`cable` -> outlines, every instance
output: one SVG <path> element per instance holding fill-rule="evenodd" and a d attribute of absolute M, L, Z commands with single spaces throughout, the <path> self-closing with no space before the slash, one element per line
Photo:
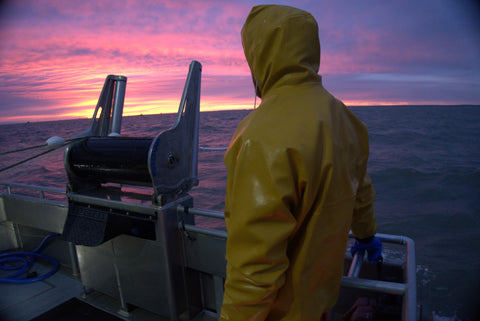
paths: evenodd
<path fill-rule="evenodd" d="M 75 140 L 75 138 L 66 140 L 65 142 L 61 137 L 55 136 L 53 136 L 48 139 L 47 139 L 45 143 L 28 147 L 13 150 L 7 151 L 0 153 L 0 156 L 6 155 L 11 153 L 15 153 L 29 150 L 44 147 L 49 147 L 55 149 L 59 147 L 62 147 L 66 142 L 70 142 L 74 140 Z"/>
<path fill-rule="evenodd" d="M 0 172 L 4 171 L 22 164 L 26 162 L 58 149 L 67 145 L 72 142 L 84 139 L 84 137 L 80 137 L 78 138 L 69 139 L 60 143 L 60 142 L 56 141 L 51 144 L 51 145 L 47 143 L 47 144 L 29 147 L 30 148 L 21 149 L 13 151 L 6 152 L 6 153 L 10 153 L 22 151 L 24 150 L 47 146 L 50 146 L 50 149 L 20 161 L 10 165 L 0 168 Z"/>
<path fill-rule="evenodd" d="M 53 233 L 46 236 L 37 248 L 31 252 L 27 251 L 14 251 L 0 254 L 0 269 L 6 271 L 17 271 L 7 276 L 0 278 L 0 283 L 5 283 L 22 284 L 31 283 L 43 280 L 49 277 L 58 271 L 59 265 L 56 260 L 43 254 L 39 253 L 50 239 L 59 235 L 58 233 Z M 36 272 L 28 272 L 35 262 L 35 258 L 41 258 L 50 261 L 53 265 L 52 269 L 48 272 L 42 275 L 38 276 Z"/>
<path fill-rule="evenodd" d="M 24 163 L 28 161 L 43 155 L 55 150 L 56 149 L 51 149 L 46 151 L 45 151 L 41 153 L 35 155 L 31 157 L 25 159 L 13 164 L 7 166 L 0 169 L 0 172 L 2 172 L 9 169 Z"/>
<path fill-rule="evenodd" d="M 19 152 L 42 147 L 48 146 L 48 144 L 46 143 L 42 143 L 44 144 L 33 146 L 32 146 L 24 148 L 13 150 L 8 151 L 0 153 L 0 156 L 6 155 L 7 154 Z"/>

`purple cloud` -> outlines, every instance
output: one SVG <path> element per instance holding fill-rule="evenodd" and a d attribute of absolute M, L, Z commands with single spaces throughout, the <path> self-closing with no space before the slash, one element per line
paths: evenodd
<path fill-rule="evenodd" d="M 120 7 L 116 1 L 74 2 L 44 1 L 40 4 L 30 1 L 11 1 L 5 2 L 0 13 L 0 122 L 16 120 L 55 119 L 91 114 L 86 111 L 97 98 L 105 76 L 109 74 L 122 74 L 128 77 L 126 109 L 139 114 L 144 106 L 149 112 L 156 103 L 163 112 L 175 111 L 177 107 L 166 107 L 179 98 L 190 61 L 195 59 L 203 64 L 202 100 L 207 108 L 222 109 L 248 107 L 253 101 L 250 74 L 244 58 L 240 38 L 240 29 L 254 2 L 222 1 L 124 1 Z M 480 32 L 478 26 L 478 15 L 463 3 L 429 0 L 420 2 L 406 1 L 373 1 L 368 4 L 341 0 L 333 2 L 300 1 L 295 5 L 312 13 L 318 21 L 322 48 L 322 59 L 320 72 L 324 77 L 325 86 L 341 99 L 362 104 L 380 102 L 395 104 L 403 103 L 480 104 Z"/>

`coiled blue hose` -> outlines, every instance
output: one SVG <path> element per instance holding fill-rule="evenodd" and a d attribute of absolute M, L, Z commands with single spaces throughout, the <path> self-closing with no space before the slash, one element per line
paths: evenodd
<path fill-rule="evenodd" d="M 5 277 L 0 277 L 0 283 L 7 283 L 22 284 L 31 283 L 43 280 L 49 277 L 58 271 L 59 264 L 56 260 L 43 254 L 39 253 L 50 239 L 59 235 L 60 234 L 53 233 L 46 236 L 37 248 L 31 252 L 17 251 L 0 254 L 0 269 L 6 271 L 17 271 Z M 48 272 L 37 277 L 36 274 L 27 273 L 35 262 L 35 258 L 41 258 L 49 261 L 53 264 L 53 268 Z"/>

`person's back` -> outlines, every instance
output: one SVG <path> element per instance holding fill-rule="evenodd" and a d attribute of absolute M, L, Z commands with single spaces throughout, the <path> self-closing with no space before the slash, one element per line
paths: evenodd
<path fill-rule="evenodd" d="M 374 191 L 366 171 L 368 156 L 368 134 L 366 128 L 347 108 L 324 89 L 318 72 L 320 56 L 317 24 L 310 14 L 294 8 L 283 6 L 259 6 L 252 9 L 242 31 L 242 40 L 254 81 L 258 87 L 257 93 L 262 99 L 261 105 L 242 121 L 235 133 L 225 157 L 225 163 L 228 171 L 225 216 L 228 234 L 227 245 L 227 274 L 221 320 L 317 320 L 335 304 L 343 270 L 343 261 L 350 227 L 358 239 L 375 235 L 376 225 L 373 210 Z"/>

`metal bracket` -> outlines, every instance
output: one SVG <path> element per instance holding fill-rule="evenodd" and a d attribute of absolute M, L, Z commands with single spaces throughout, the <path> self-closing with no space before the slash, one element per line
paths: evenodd
<path fill-rule="evenodd" d="M 177 119 L 172 128 L 158 135 L 152 142 L 148 155 L 148 167 L 152 180 L 156 200 L 161 195 L 176 194 L 180 195 L 186 193 L 194 186 L 198 185 L 197 171 L 198 157 L 199 106 L 200 104 L 200 91 L 201 73 L 202 67 L 200 63 L 196 61 L 192 61 L 190 67 L 178 113 Z"/>
<path fill-rule="evenodd" d="M 126 87 L 127 77 L 114 75 L 109 75 L 106 79 L 98 101 L 89 127 L 86 131 L 76 135 L 75 138 L 94 136 L 120 136 L 121 125 Z"/>

